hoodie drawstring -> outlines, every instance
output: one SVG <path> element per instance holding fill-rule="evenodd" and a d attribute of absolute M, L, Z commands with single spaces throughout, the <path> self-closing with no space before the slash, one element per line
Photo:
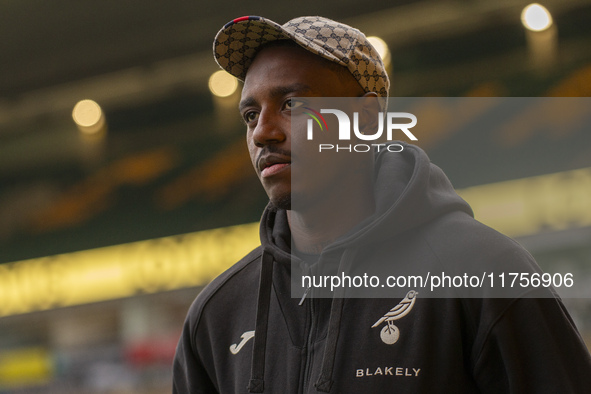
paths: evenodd
<path fill-rule="evenodd" d="M 254 341 L 252 359 L 251 376 L 248 387 L 248 393 L 264 393 L 264 378 L 266 343 L 267 338 L 271 291 L 272 287 L 274 258 L 272 254 L 263 251 L 260 277 Z M 329 393 L 334 382 L 332 379 L 344 304 L 345 288 L 337 288 L 332 300 L 327 336 L 321 368 L 321 373 L 315 385 L 317 391 Z M 338 268 L 338 275 L 349 270 L 356 254 L 350 249 L 346 249 L 342 256 Z"/>
<path fill-rule="evenodd" d="M 333 377 L 334 365 L 335 360 L 344 302 L 345 291 L 343 287 L 338 287 L 333 296 L 329 321 L 327 337 L 325 346 L 320 375 L 315 385 L 317 391 L 322 392 L 329 393 L 334 382 L 332 378 Z M 348 272 L 353 262 L 356 253 L 350 249 L 346 249 L 341 258 L 338 269 L 338 275 L 340 276 L 342 272 Z"/>
<path fill-rule="evenodd" d="M 268 323 L 273 274 L 273 268 L 274 260 L 272 254 L 268 253 L 263 250 L 259 287 L 253 351 L 252 356 L 251 376 L 248 387 L 248 393 L 264 393 L 264 380 L 265 358 Z"/>

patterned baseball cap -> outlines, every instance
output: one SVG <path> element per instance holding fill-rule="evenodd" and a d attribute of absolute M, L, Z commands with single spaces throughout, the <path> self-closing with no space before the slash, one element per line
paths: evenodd
<path fill-rule="evenodd" d="M 366 92 L 374 92 L 381 97 L 388 97 L 389 85 L 389 79 L 381 58 L 377 51 L 362 32 L 345 24 L 322 17 L 316 16 L 299 17 L 291 20 L 284 25 L 280 25 L 270 20 L 257 16 L 245 16 L 233 20 L 226 24 L 216 35 L 213 48 L 215 60 L 225 70 L 239 79 L 243 80 L 259 48 L 266 43 L 277 40 L 289 39 L 295 42 L 305 49 L 317 55 L 346 67 Z"/>

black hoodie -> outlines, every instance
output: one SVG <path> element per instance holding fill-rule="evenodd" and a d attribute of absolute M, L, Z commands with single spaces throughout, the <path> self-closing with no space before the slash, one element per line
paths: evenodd
<path fill-rule="evenodd" d="M 388 266 L 392 274 L 407 272 L 409 267 L 418 266 L 429 270 L 460 274 L 471 270 L 506 271 L 534 273 L 540 271 L 531 256 L 515 242 L 474 220 L 469 206 L 457 195 L 441 170 L 430 163 L 424 152 L 415 146 L 404 144 L 403 153 L 393 153 L 383 150 L 376 157 L 376 213 L 326 248 L 311 267 L 292 255 L 290 232 L 285 211 L 267 207 L 261 221 L 261 245 L 216 279 L 201 292 L 189 311 L 177 349 L 173 370 L 173 393 L 317 393 L 586 393 L 591 392 L 591 357 L 560 299 L 547 292 L 540 292 L 541 298 L 531 298 L 532 292 L 524 296 L 497 298 L 471 297 L 472 292 L 451 298 L 426 298 L 421 288 L 407 290 L 393 298 L 344 298 L 340 288 L 334 298 L 316 298 L 309 292 L 303 300 L 291 296 L 292 265 L 303 267 L 305 273 L 326 274 L 326 267 L 338 267 L 337 273 L 360 274 L 369 269 L 375 256 L 393 256 Z"/>

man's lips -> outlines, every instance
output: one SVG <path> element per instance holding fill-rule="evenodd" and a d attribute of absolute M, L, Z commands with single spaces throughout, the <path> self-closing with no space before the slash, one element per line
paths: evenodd
<path fill-rule="evenodd" d="M 279 172 L 291 164 L 291 158 L 285 156 L 273 154 L 261 157 L 258 162 L 258 167 L 262 177 L 269 177 Z"/>
<path fill-rule="evenodd" d="M 261 171 L 261 175 L 263 178 L 272 176 L 273 175 L 277 173 L 286 167 L 290 165 L 290 163 L 277 163 L 279 164 L 274 164 L 270 166 L 266 167 Z"/>

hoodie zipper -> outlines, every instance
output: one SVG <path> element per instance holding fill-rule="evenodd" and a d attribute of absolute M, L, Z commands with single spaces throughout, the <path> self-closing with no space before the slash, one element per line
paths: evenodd
<path fill-rule="evenodd" d="M 312 362 L 313 356 L 312 346 L 314 341 L 314 333 L 317 324 L 316 320 L 315 305 L 314 299 L 310 294 L 310 298 L 308 300 L 310 304 L 310 322 L 309 331 L 307 337 L 306 348 L 306 360 L 304 368 L 304 378 L 303 382 L 302 393 L 306 393 L 310 379 L 311 369 Z M 308 292 L 311 293 L 312 289 Z"/>
<path fill-rule="evenodd" d="M 300 392 L 305 394 L 308 390 L 308 386 L 310 379 L 312 359 L 313 358 L 312 347 L 314 337 L 314 333 L 317 324 L 315 311 L 316 307 L 313 296 L 313 289 L 309 286 L 305 291 L 298 305 L 303 307 L 306 300 L 309 304 L 309 316 L 310 316 L 308 328 L 308 332 L 306 338 L 306 342 L 304 347 L 305 351 L 305 362 L 303 370 L 303 383 Z M 312 275 L 312 267 L 305 263 L 302 268 L 303 275 Z"/>
<path fill-rule="evenodd" d="M 299 306 L 303 305 L 304 302 L 307 296 L 311 289 L 311 287 L 308 287 L 305 291 L 299 303 L 298 304 Z"/>

